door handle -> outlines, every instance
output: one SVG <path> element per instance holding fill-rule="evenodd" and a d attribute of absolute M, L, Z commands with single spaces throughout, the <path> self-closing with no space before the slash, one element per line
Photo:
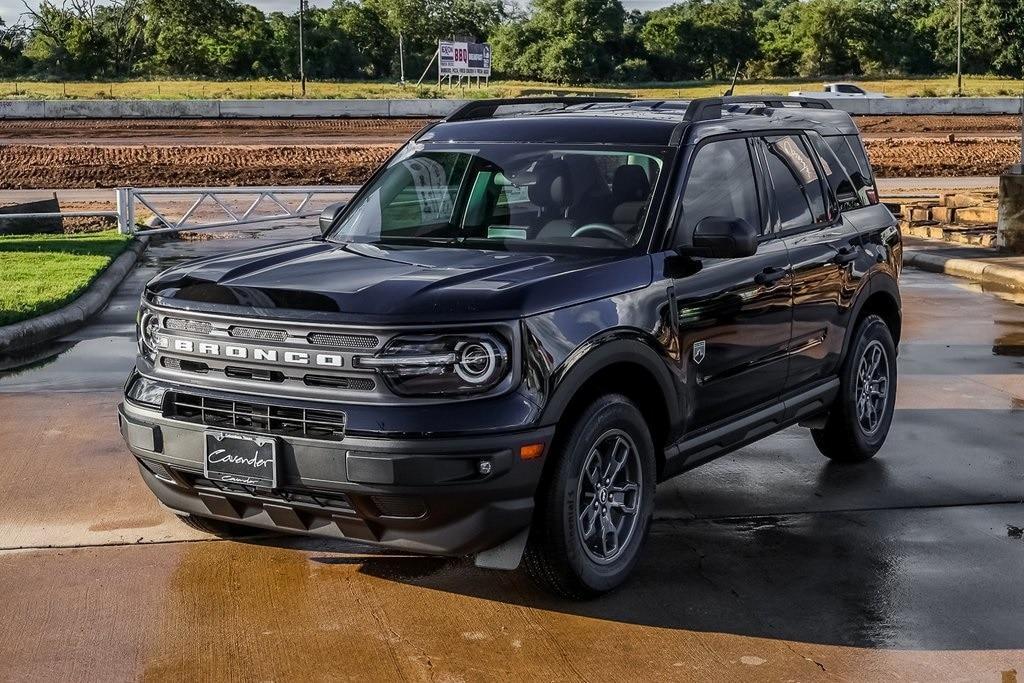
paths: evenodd
<path fill-rule="evenodd" d="M 857 247 L 851 246 L 843 246 L 837 250 L 837 254 L 832 259 L 832 263 L 841 265 L 849 263 L 855 260 L 858 256 L 858 251 Z"/>
<path fill-rule="evenodd" d="M 763 285 L 770 285 L 784 278 L 787 274 L 787 270 L 783 268 L 773 267 L 769 267 L 764 269 L 761 273 L 757 274 L 754 279 L 756 284 Z"/>

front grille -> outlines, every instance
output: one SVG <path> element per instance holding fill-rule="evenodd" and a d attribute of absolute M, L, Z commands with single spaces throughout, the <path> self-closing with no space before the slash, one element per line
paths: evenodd
<path fill-rule="evenodd" d="M 169 318 L 165 318 L 164 325 L 167 329 L 205 335 L 210 334 L 213 328 L 210 322 L 168 317 Z"/>
<path fill-rule="evenodd" d="M 379 341 L 377 337 L 372 335 L 362 335 L 327 333 L 310 333 L 307 338 L 310 344 L 318 346 L 323 346 L 354 349 L 373 349 L 378 345 Z"/>
<path fill-rule="evenodd" d="M 308 386 L 334 388 L 353 391 L 372 391 L 375 387 L 374 379 L 357 377 L 316 375 L 304 375 L 303 381 Z"/>
<path fill-rule="evenodd" d="M 161 358 L 161 363 L 163 367 L 173 370 L 204 374 L 209 373 L 209 367 L 206 363 L 181 359 L 166 356 Z"/>
<path fill-rule="evenodd" d="M 347 495 L 340 492 L 323 493 L 318 491 L 307 491 L 301 492 L 279 489 L 273 491 L 259 490 L 253 487 L 229 482 L 212 481 L 194 473 L 179 471 L 179 475 L 187 481 L 193 488 L 219 492 L 230 495 L 235 494 L 243 495 L 261 500 L 272 500 L 295 505 L 299 505 L 311 508 L 322 508 L 326 511 L 332 511 L 355 512 Z"/>
<path fill-rule="evenodd" d="M 231 337 L 263 341 L 271 341 L 282 342 L 287 340 L 288 336 L 287 332 L 280 330 L 233 326 L 228 330 Z"/>
<path fill-rule="evenodd" d="M 377 495 L 370 498 L 381 516 L 392 517 L 417 518 L 422 517 L 426 512 L 426 506 L 422 499 L 413 497 L 391 496 Z"/>
<path fill-rule="evenodd" d="M 340 441 L 344 435 L 346 418 L 343 412 L 305 409 L 209 397 L 178 392 L 167 392 L 164 405 L 164 417 L 215 427 L 279 435 Z"/>

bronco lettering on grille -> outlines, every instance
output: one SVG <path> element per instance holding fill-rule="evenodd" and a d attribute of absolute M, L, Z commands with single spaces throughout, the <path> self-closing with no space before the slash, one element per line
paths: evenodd
<path fill-rule="evenodd" d="M 344 366 L 344 359 L 342 355 L 325 353 L 312 353 L 297 351 L 280 351 L 276 349 L 204 342 L 160 336 L 156 339 L 158 348 L 177 352 L 198 355 L 239 359 L 248 359 L 251 354 L 252 360 L 273 363 L 279 362 L 295 365 L 309 365 L 333 368 L 340 368 Z"/>

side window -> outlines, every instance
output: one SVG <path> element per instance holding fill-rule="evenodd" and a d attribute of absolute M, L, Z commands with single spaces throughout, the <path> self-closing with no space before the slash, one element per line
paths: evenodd
<path fill-rule="evenodd" d="M 697 224 L 706 217 L 713 216 L 744 219 L 760 232 L 763 227 L 753 165 L 746 139 L 732 139 L 708 143 L 699 149 L 691 167 L 682 201 L 683 217 L 675 238 L 677 245 L 689 244 Z"/>
<path fill-rule="evenodd" d="M 827 221 L 828 217 L 821 184 L 811 157 L 803 142 L 797 136 L 774 136 L 765 139 L 769 171 L 774 187 L 781 223 L 780 229 L 785 230 L 803 227 Z"/>
<path fill-rule="evenodd" d="M 825 142 L 843 164 L 863 205 L 877 203 L 877 194 L 873 183 L 871 170 L 863 147 L 858 137 L 854 135 L 837 135 L 824 138 Z"/>
<path fill-rule="evenodd" d="M 863 205 L 855 187 L 843 164 L 836 156 L 831 149 L 817 133 L 811 132 L 807 135 L 812 147 L 816 153 L 826 180 L 839 205 L 840 212 L 859 208 Z"/>

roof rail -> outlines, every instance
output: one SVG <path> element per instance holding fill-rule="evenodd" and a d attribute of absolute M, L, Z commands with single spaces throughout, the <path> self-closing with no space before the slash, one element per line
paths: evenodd
<path fill-rule="evenodd" d="M 689 102 L 684 114 L 684 120 L 688 122 L 693 122 L 707 120 L 711 120 L 721 118 L 724 99 L 720 97 L 713 97 L 709 98 L 696 98 Z"/>
<path fill-rule="evenodd" d="M 465 104 L 445 118 L 444 122 L 453 122 L 491 118 L 495 116 L 498 109 L 504 106 L 530 106 L 547 104 L 569 106 L 608 103 L 625 103 L 633 100 L 627 98 L 572 96 L 552 96 L 544 97 L 502 98 L 473 101 Z"/>
<path fill-rule="evenodd" d="M 825 99 L 793 96 L 760 95 L 754 96 L 746 95 L 744 96 L 732 96 L 721 98 L 724 105 L 741 104 L 761 104 L 765 106 L 778 108 L 783 107 L 786 103 L 799 104 L 802 108 L 825 109 L 833 109 L 832 104 Z"/>

